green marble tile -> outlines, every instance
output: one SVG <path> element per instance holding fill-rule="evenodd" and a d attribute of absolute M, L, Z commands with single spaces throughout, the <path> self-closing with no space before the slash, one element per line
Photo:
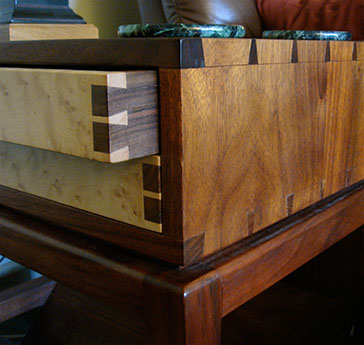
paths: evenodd
<path fill-rule="evenodd" d="M 270 31 L 264 31 L 262 37 L 268 39 L 280 39 L 303 40 L 324 40 L 345 41 L 349 41 L 352 37 L 351 33 L 343 31 L 311 31 L 297 30 L 293 31 L 289 30 L 274 30 Z"/>
<path fill-rule="evenodd" d="M 137 24 L 133 25 L 124 25 L 120 26 L 118 31 L 119 37 L 176 37 L 188 37 L 219 38 L 237 38 L 244 37 L 245 33 L 244 27 L 239 25 L 219 25 L 213 24 L 209 25 L 189 24 L 158 24 L 154 25 L 150 24 Z"/>

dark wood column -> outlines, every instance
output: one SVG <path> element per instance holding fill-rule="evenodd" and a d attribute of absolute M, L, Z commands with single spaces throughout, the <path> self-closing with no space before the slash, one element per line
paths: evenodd
<path fill-rule="evenodd" d="M 1 0 L 0 17 L 0 23 L 48 23 L 81 24 L 86 22 L 79 16 L 73 12 L 69 5 L 69 0 Z"/>

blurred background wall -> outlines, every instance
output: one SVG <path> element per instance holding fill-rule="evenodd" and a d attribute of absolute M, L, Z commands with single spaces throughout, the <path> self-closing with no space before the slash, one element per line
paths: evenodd
<path fill-rule="evenodd" d="M 70 7 L 79 15 L 85 19 L 88 24 L 92 24 L 98 27 L 100 38 L 117 38 L 117 29 L 119 25 L 128 24 L 140 23 L 141 19 L 140 18 L 137 0 L 94 0 L 90 1 L 80 0 L 69 0 Z"/>

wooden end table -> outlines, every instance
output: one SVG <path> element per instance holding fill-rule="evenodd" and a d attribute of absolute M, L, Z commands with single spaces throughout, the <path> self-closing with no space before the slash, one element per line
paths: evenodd
<path fill-rule="evenodd" d="M 59 283 L 24 344 L 91 344 L 95 343 L 219 345 L 222 318 L 364 224 L 362 67 L 364 52 L 361 42 L 312 42 L 218 39 L 122 39 L 1 43 L 2 103 L 0 142 L 2 165 L 0 176 L 0 253 L 41 273 Z M 100 172 L 106 189 L 93 190 L 94 183 L 83 184 L 93 180 L 95 171 Z M 17 102 L 19 89 L 29 99 Z M 113 206 L 119 203 L 125 206 L 114 212 Z M 64 125 L 69 119 L 74 126 Z M 43 104 L 30 101 L 42 99 Z M 51 91 L 57 86 L 56 97 Z"/>

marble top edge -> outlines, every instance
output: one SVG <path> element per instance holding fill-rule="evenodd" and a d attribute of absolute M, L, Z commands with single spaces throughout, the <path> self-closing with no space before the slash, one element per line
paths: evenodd
<path fill-rule="evenodd" d="M 143 38 L 197 38 L 241 38 L 245 36 L 245 30 L 243 26 L 239 25 L 228 25 L 210 24 L 206 25 L 194 24 L 132 24 L 130 25 L 121 25 L 118 30 L 118 34 L 120 38 L 138 37 Z"/>
<path fill-rule="evenodd" d="M 326 40 L 337 41 L 351 41 L 352 37 L 351 33 L 346 31 L 319 31 L 297 30 L 268 30 L 263 32 L 262 38 L 267 39 L 280 39 L 303 40 L 323 40 L 328 41 Z"/>

